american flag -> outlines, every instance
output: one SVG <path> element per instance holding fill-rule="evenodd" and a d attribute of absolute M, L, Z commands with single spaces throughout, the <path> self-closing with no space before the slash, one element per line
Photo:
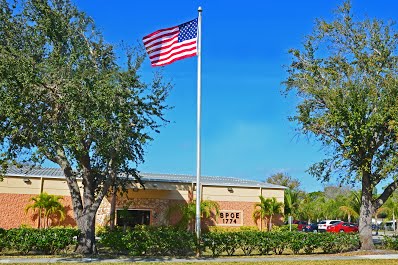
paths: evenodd
<path fill-rule="evenodd" d="M 158 30 L 144 37 L 143 38 L 143 42 L 149 56 L 152 66 L 161 66 L 166 65 L 178 60 L 194 56 L 197 54 L 197 37 L 198 19 L 195 19 L 177 26 Z"/>

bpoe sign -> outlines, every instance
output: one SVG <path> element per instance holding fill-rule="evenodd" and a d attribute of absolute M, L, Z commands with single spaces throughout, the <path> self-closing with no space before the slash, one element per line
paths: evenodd
<path fill-rule="evenodd" d="M 243 215 L 242 211 L 226 210 L 221 210 L 220 213 L 218 220 L 217 218 L 217 223 L 218 225 L 227 226 L 242 226 L 243 222 Z"/>

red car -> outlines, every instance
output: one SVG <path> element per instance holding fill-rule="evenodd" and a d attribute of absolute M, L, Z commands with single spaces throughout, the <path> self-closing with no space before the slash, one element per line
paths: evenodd
<path fill-rule="evenodd" d="M 358 225 L 357 225 L 353 223 L 343 222 L 339 222 L 332 225 L 328 226 L 326 231 L 329 232 L 335 232 L 333 233 L 342 232 L 347 233 L 358 232 Z"/>
<path fill-rule="evenodd" d="M 298 228 L 296 229 L 299 231 L 304 231 L 305 226 L 306 228 L 307 222 L 305 221 L 295 220 L 294 219 L 293 224 L 297 224 Z"/>

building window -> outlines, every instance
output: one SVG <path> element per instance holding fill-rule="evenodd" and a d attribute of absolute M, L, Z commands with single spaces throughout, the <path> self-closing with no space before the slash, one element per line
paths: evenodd
<path fill-rule="evenodd" d="M 137 225 L 149 225 L 150 223 L 150 210 L 117 210 L 117 226 L 126 226 L 133 227 Z"/>

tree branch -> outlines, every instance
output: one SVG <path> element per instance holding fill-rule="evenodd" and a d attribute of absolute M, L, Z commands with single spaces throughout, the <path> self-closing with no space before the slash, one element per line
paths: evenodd
<path fill-rule="evenodd" d="M 373 205 L 374 209 L 378 209 L 380 207 L 386 202 L 389 197 L 398 187 L 398 179 L 388 185 L 383 192 L 373 203 Z"/>

